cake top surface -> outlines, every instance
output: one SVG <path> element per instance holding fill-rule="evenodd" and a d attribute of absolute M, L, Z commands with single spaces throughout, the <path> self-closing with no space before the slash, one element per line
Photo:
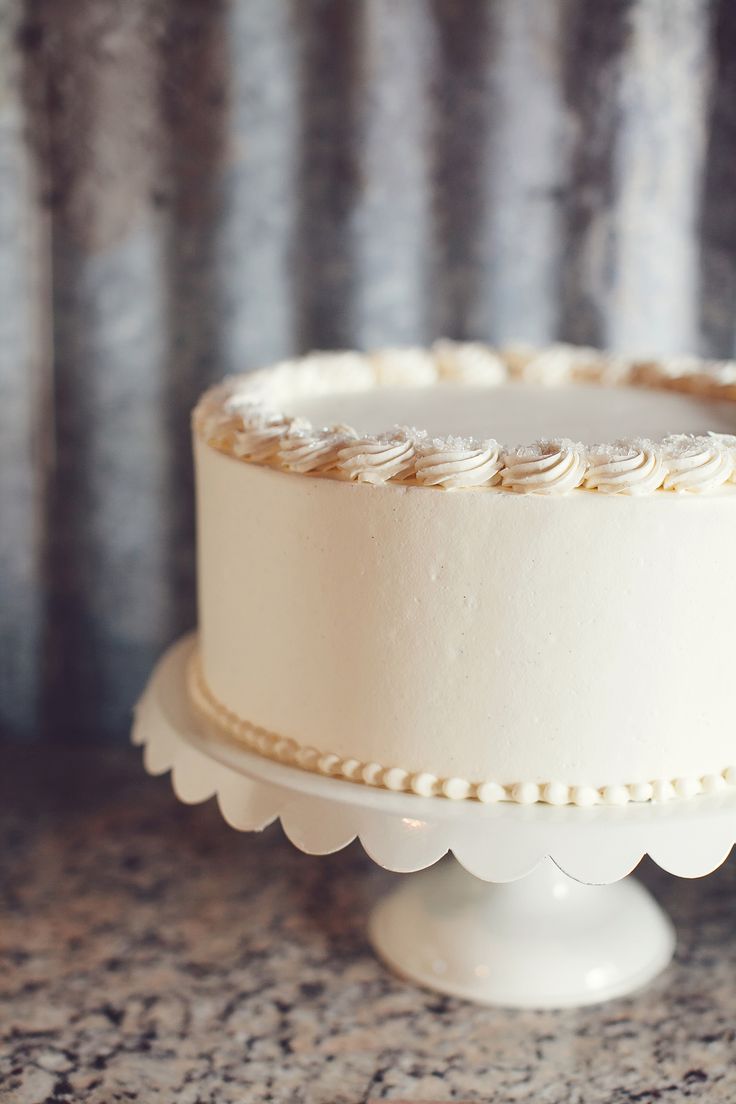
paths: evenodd
<path fill-rule="evenodd" d="M 665 362 L 623 360 L 592 349 L 557 345 L 541 351 L 518 346 L 499 351 L 474 343 L 439 342 L 431 349 L 382 350 L 372 353 L 320 353 L 227 380 L 204 395 L 194 412 L 196 432 L 210 445 L 238 459 L 297 473 L 372 483 L 415 484 L 451 490 L 484 488 L 518 493 L 557 494 L 580 489 L 611 494 L 644 494 L 659 490 L 702 493 L 733 492 L 736 451 L 736 364 L 684 358 Z"/>
<path fill-rule="evenodd" d="M 567 438 L 589 445 L 629 438 L 662 439 L 678 432 L 694 435 L 736 433 L 736 403 L 673 392 L 580 383 L 563 384 L 553 388 L 538 384 L 510 382 L 488 387 L 442 383 L 428 388 L 384 388 L 363 392 L 337 392 L 326 395 L 294 397 L 285 412 L 319 427 L 346 423 L 362 436 L 379 436 L 394 425 L 418 427 L 434 440 L 449 437 L 482 440 L 490 437 L 510 445 L 550 438 Z"/>

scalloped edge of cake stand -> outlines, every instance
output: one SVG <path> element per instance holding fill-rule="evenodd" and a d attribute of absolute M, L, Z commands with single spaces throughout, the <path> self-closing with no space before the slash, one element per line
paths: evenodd
<path fill-rule="evenodd" d="M 680 877 L 704 877 L 723 863 L 736 840 L 736 793 L 678 799 L 666 803 L 586 808 L 501 803 L 492 805 L 399 793 L 311 773 L 269 760 L 224 737 L 218 738 L 206 731 L 189 704 L 185 680 L 186 665 L 197 636 L 191 632 L 172 645 L 160 659 L 135 710 L 132 742 L 144 747 L 144 765 L 152 776 L 169 772 L 175 793 L 184 803 L 199 803 L 215 796 L 224 819 L 237 830 L 259 831 L 278 818 L 290 842 L 308 854 L 332 854 L 357 838 L 373 861 L 393 872 L 409 872 L 428 868 L 450 851 L 470 874 L 487 882 L 509 882 L 526 876 L 548 857 L 573 880 L 590 884 L 609 884 L 629 875 L 645 854 L 665 870 Z"/>

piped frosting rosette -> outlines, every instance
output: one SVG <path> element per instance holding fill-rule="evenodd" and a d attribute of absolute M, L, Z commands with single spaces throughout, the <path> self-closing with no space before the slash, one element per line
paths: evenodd
<path fill-rule="evenodd" d="M 619 441 L 611 445 L 599 445 L 588 451 L 589 468 L 585 478 L 585 487 L 607 494 L 641 495 L 651 493 L 661 486 L 667 473 L 661 449 L 647 439 L 635 439 L 631 441 Z"/>
<path fill-rule="evenodd" d="M 449 490 L 465 488 L 495 486 L 501 481 L 501 464 L 499 444 L 493 440 L 478 442 L 468 439 L 450 437 L 446 439 L 436 439 L 418 446 L 415 464 L 416 481 L 424 486 L 441 487 Z"/>
<path fill-rule="evenodd" d="M 408 476 L 414 473 L 416 431 L 398 426 L 395 430 L 380 436 L 360 439 L 346 445 L 339 451 L 337 459 L 337 469 L 347 479 L 376 485 Z"/>
<path fill-rule="evenodd" d="M 323 473 L 336 468 L 341 451 L 358 438 L 353 428 L 341 425 L 306 433 L 299 425 L 292 427 L 283 437 L 278 452 L 279 461 L 285 470 L 305 474 Z"/>
<path fill-rule="evenodd" d="M 667 472 L 663 485 L 665 490 L 689 493 L 708 493 L 714 491 L 733 478 L 735 469 L 733 444 L 729 447 L 725 440 L 716 435 L 706 436 L 674 435 L 665 439 L 663 443 Z"/>
<path fill-rule="evenodd" d="M 567 493 L 580 486 L 585 478 L 587 464 L 584 446 L 567 439 L 559 439 L 516 448 L 506 452 L 503 457 L 504 466 L 501 478 L 503 487 L 516 492 L 542 495 Z"/>

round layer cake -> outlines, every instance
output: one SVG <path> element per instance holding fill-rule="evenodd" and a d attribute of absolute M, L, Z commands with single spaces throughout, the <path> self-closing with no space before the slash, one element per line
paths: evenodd
<path fill-rule="evenodd" d="M 300 767 L 419 795 L 580 805 L 686 797 L 736 784 L 732 643 L 736 629 L 736 366 L 690 360 L 662 364 L 624 361 L 587 349 L 557 346 L 542 351 L 440 342 L 431 349 L 318 354 L 229 380 L 204 395 L 194 413 L 198 543 L 199 645 L 189 673 L 190 694 L 208 725 L 264 754 Z"/>

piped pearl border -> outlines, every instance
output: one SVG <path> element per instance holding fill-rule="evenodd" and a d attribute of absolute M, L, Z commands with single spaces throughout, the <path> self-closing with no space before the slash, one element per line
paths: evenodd
<path fill-rule="evenodd" d="M 396 387 L 430 387 L 436 384 L 496 386 L 511 379 L 553 387 L 575 382 L 637 386 L 686 392 L 714 399 L 736 400 L 736 362 L 713 362 L 692 358 L 657 362 L 618 359 L 594 349 L 560 344 L 539 350 L 519 345 L 497 350 L 481 344 L 440 341 L 430 349 L 389 349 L 366 353 L 317 353 L 226 381 L 203 396 L 194 412 L 195 429 L 209 445 L 238 459 L 295 473 L 376 484 L 393 483 L 429 486 L 437 490 L 484 489 L 517 494 L 564 494 L 579 489 L 610 495 L 646 495 L 654 493 L 711 493 L 736 482 L 736 436 L 717 434 L 701 437 L 673 436 L 660 441 L 641 439 L 590 446 L 564 439 L 507 447 L 492 439 L 478 441 L 447 437 L 430 441 L 421 429 L 403 426 L 379 435 L 360 437 L 349 425 L 320 428 L 284 413 L 294 395 Z"/>
<path fill-rule="evenodd" d="M 317 773 L 398 792 L 411 792 L 422 797 L 442 797 L 452 800 L 476 800 L 485 804 L 508 802 L 524 805 L 543 803 L 556 806 L 622 806 L 629 803 L 662 802 L 677 798 L 687 799 L 700 794 L 714 795 L 736 785 L 736 765 L 698 777 L 687 777 L 602 786 L 567 785 L 561 782 L 501 784 L 493 781 L 473 782 L 457 777 L 442 778 L 428 772 L 411 772 L 399 767 L 341 757 L 333 753 L 320 751 L 254 725 L 231 711 L 214 696 L 204 677 L 199 654 L 196 649 L 188 661 L 187 683 L 190 699 L 198 715 L 217 731 L 270 759 Z"/>

